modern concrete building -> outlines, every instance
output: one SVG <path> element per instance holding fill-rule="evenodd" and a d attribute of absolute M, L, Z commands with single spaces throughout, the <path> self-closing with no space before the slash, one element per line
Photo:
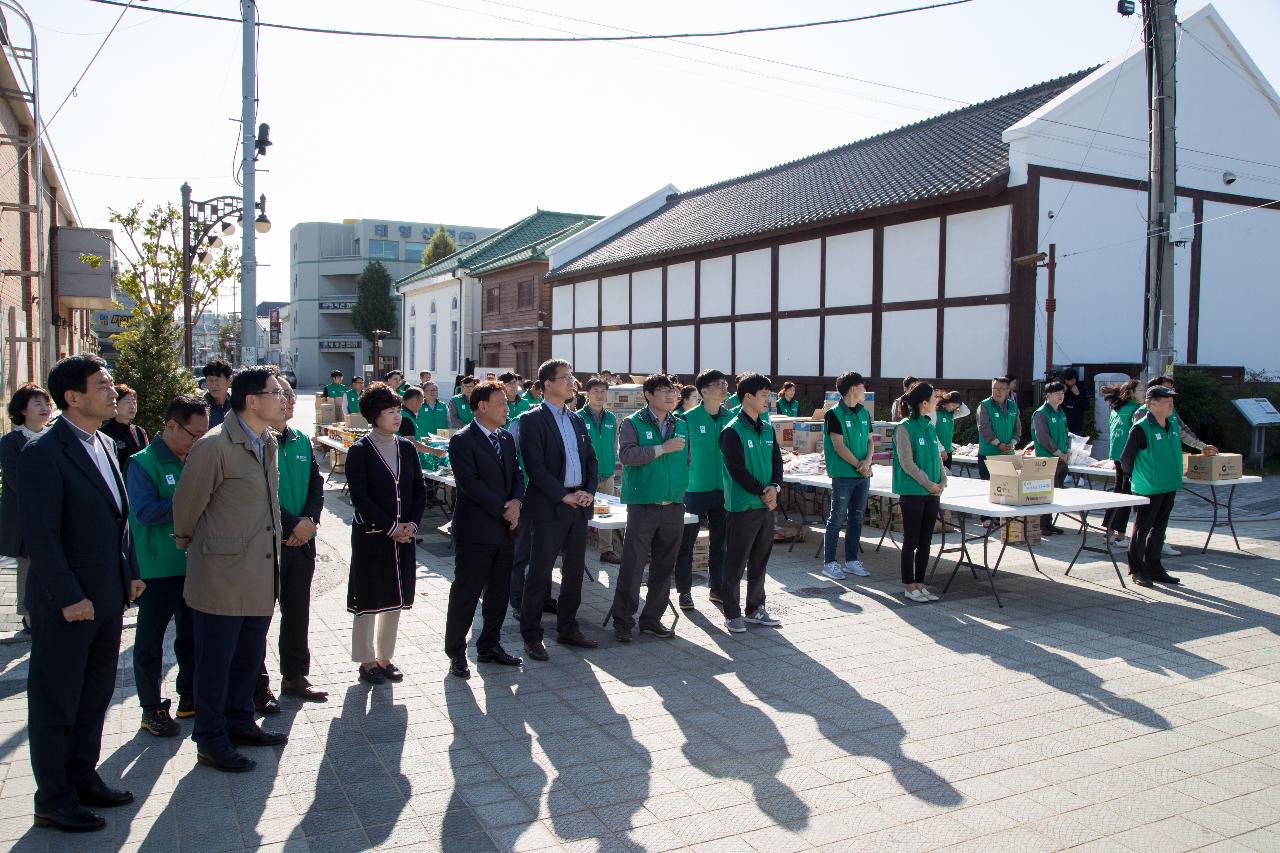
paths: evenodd
<path fill-rule="evenodd" d="M 282 329 L 281 340 L 287 340 L 289 349 L 281 358 L 296 371 L 301 389 L 314 389 L 326 383 L 332 370 L 341 370 L 346 380 L 372 362 L 372 345 L 355 330 L 351 318 L 357 295 L 356 280 L 369 262 L 376 260 L 384 263 L 394 282 L 420 268 L 422 253 L 438 225 L 434 223 L 410 223 L 372 219 L 350 220 L 338 223 L 315 222 L 301 223 L 290 229 L 290 302 L 287 314 L 288 329 Z M 400 366 L 400 330 L 402 323 L 398 321 L 390 327 L 391 336 L 382 342 L 382 363 L 374 373 Z M 444 225 L 461 247 L 469 246 L 495 231 L 491 228 Z"/>

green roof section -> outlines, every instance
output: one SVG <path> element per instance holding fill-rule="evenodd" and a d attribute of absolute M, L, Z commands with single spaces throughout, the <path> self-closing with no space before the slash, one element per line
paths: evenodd
<path fill-rule="evenodd" d="M 397 287 L 451 272 L 460 268 L 471 274 L 481 268 L 490 271 L 519 261 L 523 252 L 523 261 L 540 257 L 546 247 L 599 220 L 600 216 L 539 210 L 523 219 L 482 239 L 475 243 L 412 273 L 396 282 Z"/>
<path fill-rule="evenodd" d="M 501 256 L 469 268 L 469 273 L 474 277 L 532 261 L 547 261 L 546 252 L 555 245 L 599 221 L 601 216 L 586 216 L 576 223 L 548 237 L 518 248 Z"/>

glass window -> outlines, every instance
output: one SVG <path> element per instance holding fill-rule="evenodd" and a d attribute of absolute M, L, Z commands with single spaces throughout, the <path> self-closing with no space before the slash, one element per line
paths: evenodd
<path fill-rule="evenodd" d="M 410 326 L 408 330 L 409 338 L 409 369 L 413 370 L 416 364 L 416 327 Z"/>
<path fill-rule="evenodd" d="M 421 262 L 423 254 L 428 244 L 419 242 L 404 242 L 404 254 L 403 259 L 406 261 Z"/>
<path fill-rule="evenodd" d="M 399 260 L 398 242 L 389 240 L 381 240 L 371 239 L 369 242 L 369 258 Z"/>
<path fill-rule="evenodd" d="M 437 369 L 438 332 L 436 303 L 432 302 L 429 317 L 429 338 L 428 369 L 433 372 Z"/>
<path fill-rule="evenodd" d="M 518 292 L 518 308 L 528 308 L 533 306 L 534 299 L 533 298 L 534 289 L 532 280 L 525 280 L 519 282 L 517 286 Z"/>

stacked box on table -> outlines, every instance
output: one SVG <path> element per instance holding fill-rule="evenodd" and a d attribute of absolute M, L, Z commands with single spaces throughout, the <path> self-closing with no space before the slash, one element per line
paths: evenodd
<path fill-rule="evenodd" d="M 335 422 L 338 418 L 335 402 L 321 402 L 316 405 L 316 422 L 322 424 L 330 424 Z"/>
<path fill-rule="evenodd" d="M 794 430 L 796 422 L 803 422 L 801 418 L 776 415 L 771 415 L 769 421 L 774 431 L 776 440 L 781 448 L 792 448 L 794 444 Z"/>
<path fill-rule="evenodd" d="M 819 452 L 823 450 L 823 421 L 806 421 L 796 420 L 793 424 L 793 449 L 798 454 L 803 454 Z"/>
<path fill-rule="evenodd" d="M 345 416 L 345 426 L 366 429 L 370 428 L 368 420 L 358 413 L 347 413 Z"/>
<path fill-rule="evenodd" d="M 1220 453 L 1216 455 L 1184 454 L 1184 474 L 1186 478 L 1201 481 L 1216 481 L 1238 479 L 1243 476 L 1243 462 L 1241 454 L 1227 453 Z"/>

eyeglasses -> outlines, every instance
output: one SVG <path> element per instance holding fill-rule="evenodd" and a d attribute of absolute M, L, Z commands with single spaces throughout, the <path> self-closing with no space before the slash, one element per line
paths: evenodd
<path fill-rule="evenodd" d="M 274 390 L 266 390 L 255 392 L 250 392 L 250 396 L 263 396 L 272 395 L 285 400 L 287 394 L 282 390 L 278 388 Z"/>
<path fill-rule="evenodd" d="M 196 433 L 191 431 L 184 425 L 180 424 L 180 428 L 190 436 L 194 440 L 198 440 L 203 437 L 206 433 Z"/>

